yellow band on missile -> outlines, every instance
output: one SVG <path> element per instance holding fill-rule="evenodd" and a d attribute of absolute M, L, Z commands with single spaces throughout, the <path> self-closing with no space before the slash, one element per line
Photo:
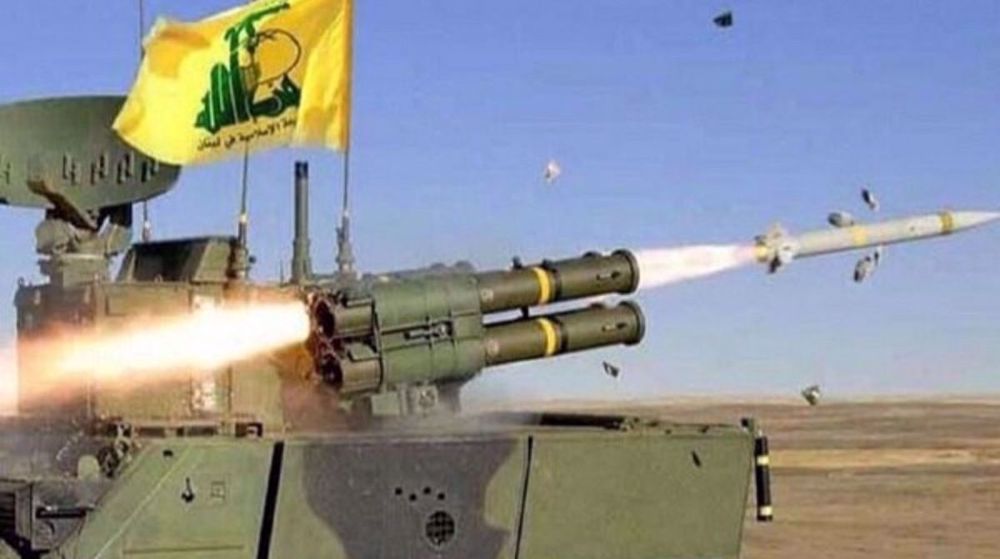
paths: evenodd
<path fill-rule="evenodd" d="M 754 248 L 755 259 L 759 262 L 763 263 L 767 263 L 771 258 L 771 249 L 765 245 L 758 244 Z"/>
<path fill-rule="evenodd" d="M 941 234 L 945 235 L 949 234 L 953 232 L 955 228 L 955 222 L 954 217 L 952 213 L 947 211 L 943 211 L 938 214 L 941 222 Z"/>
<path fill-rule="evenodd" d="M 864 226 L 856 225 L 849 228 L 850 234 L 855 247 L 863 247 L 869 244 L 868 232 Z"/>
<path fill-rule="evenodd" d="M 545 339 L 545 345 L 544 356 L 547 357 L 554 355 L 558 348 L 558 338 L 555 325 L 548 318 L 539 318 L 535 320 L 543 332 Z"/>
<path fill-rule="evenodd" d="M 758 516 L 769 517 L 773 516 L 773 506 L 762 506 L 758 508 Z"/>
<path fill-rule="evenodd" d="M 535 274 L 539 284 L 539 297 L 537 305 L 543 305 L 549 303 L 552 299 L 553 294 L 551 278 L 547 271 L 539 267 L 532 267 L 531 269 Z"/>
<path fill-rule="evenodd" d="M 770 462 L 769 457 L 769 455 L 761 455 L 763 456 L 758 456 L 756 459 L 756 464 L 759 466 L 769 466 Z"/>

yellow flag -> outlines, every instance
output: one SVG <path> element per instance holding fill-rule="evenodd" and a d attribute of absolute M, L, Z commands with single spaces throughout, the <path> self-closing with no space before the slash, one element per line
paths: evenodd
<path fill-rule="evenodd" d="M 341 150 L 347 149 L 350 123 L 352 36 L 352 0 L 259 0 L 195 23 L 159 20 L 146 40 L 145 53 L 135 84 L 113 127 L 130 145 L 165 162 L 179 165 L 211 161 L 251 151 L 286 145 L 319 145 Z"/>

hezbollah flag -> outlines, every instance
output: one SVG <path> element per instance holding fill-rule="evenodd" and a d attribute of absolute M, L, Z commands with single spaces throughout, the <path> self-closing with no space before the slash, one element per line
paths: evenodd
<path fill-rule="evenodd" d="M 211 161 L 246 152 L 291 144 L 324 146 L 342 150 L 347 148 L 350 120 L 352 0 L 259 0 L 195 23 L 158 20 L 145 43 L 145 55 L 132 90 L 113 126 L 123 139 L 141 151 L 166 162 L 180 165 Z"/>

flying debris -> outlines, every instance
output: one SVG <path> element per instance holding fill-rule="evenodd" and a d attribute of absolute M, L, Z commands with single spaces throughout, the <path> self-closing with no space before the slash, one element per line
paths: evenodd
<path fill-rule="evenodd" d="M 543 178 L 547 184 L 553 184 L 558 178 L 562 172 L 561 168 L 557 162 L 553 159 L 548 161 L 544 170 Z"/>
<path fill-rule="evenodd" d="M 880 245 L 875 248 L 874 252 L 863 257 L 856 263 L 853 274 L 853 278 L 856 283 L 860 283 L 866 280 L 876 270 L 880 263 L 884 248 Z M 858 226 L 859 222 L 850 214 L 846 212 L 839 211 L 829 214 L 828 221 L 831 225 L 837 228 L 850 228 Z M 863 200 L 872 211 L 878 211 L 879 207 L 879 202 L 872 192 L 868 188 L 863 188 L 861 195 Z"/>
<path fill-rule="evenodd" d="M 878 212 L 880 207 L 880 203 L 872 191 L 866 187 L 862 188 L 861 195 L 864 202 L 869 208 L 872 212 Z"/>
<path fill-rule="evenodd" d="M 606 361 L 605 360 L 602 364 L 604 372 L 609 376 L 616 379 L 620 376 L 621 372 L 620 368 Z"/>
<path fill-rule="evenodd" d="M 828 219 L 828 223 L 834 227 L 841 228 L 853 226 L 857 223 L 854 217 L 850 213 L 839 211 L 829 214 Z"/>
<path fill-rule="evenodd" d="M 815 384 L 804 388 L 801 392 L 802 397 L 805 399 L 810 406 L 815 406 L 819 404 L 821 397 L 821 391 L 820 386 Z"/>
<path fill-rule="evenodd" d="M 872 255 L 866 255 L 858 261 L 854 269 L 853 278 L 855 283 L 861 283 L 873 274 L 877 266 L 875 260 Z"/>
<path fill-rule="evenodd" d="M 767 266 L 769 272 L 775 272 L 795 259 L 876 247 L 875 251 L 858 262 L 855 272 L 856 281 L 860 281 L 867 277 L 882 258 L 884 245 L 913 241 L 947 235 L 1000 220 L 1000 212 L 944 211 L 934 214 L 909 217 L 868 224 L 857 224 L 842 228 L 811 231 L 798 235 L 792 235 L 777 225 L 755 239 L 756 260 Z"/>
<path fill-rule="evenodd" d="M 854 282 L 861 283 L 873 274 L 880 264 L 884 250 L 881 245 L 876 247 L 874 251 L 870 254 L 865 256 L 857 262 L 854 272 Z"/>
<path fill-rule="evenodd" d="M 732 11 L 726 11 L 713 18 L 713 22 L 717 27 L 722 28 L 728 28 L 732 26 L 734 22 L 733 15 Z"/>

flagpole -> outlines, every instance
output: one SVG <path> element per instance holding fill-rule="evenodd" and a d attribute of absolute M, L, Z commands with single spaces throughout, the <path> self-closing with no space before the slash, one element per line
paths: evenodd
<path fill-rule="evenodd" d="M 342 168 L 342 204 L 340 224 L 337 228 L 337 243 L 338 251 L 336 257 L 338 271 L 341 275 L 351 277 L 355 276 L 355 260 L 352 247 L 350 233 L 349 184 L 350 174 L 350 115 L 348 114 L 348 126 L 343 148 Z M 345 0 L 345 4 L 348 8 L 350 20 L 347 26 L 349 36 L 347 56 L 349 68 L 353 66 L 353 0 Z"/>
<path fill-rule="evenodd" d="M 345 149 L 343 160 L 342 183 L 343 190 L 342 193 L 342 210 L 343 214 L 347 214 L 349 211 L 349 187 L 350 165 L 350 151 L 349 146 Z"/>
<path fill-rule="evenodd" d="M 144 18 L 145 11 L 144 0 L 138 0 L 138 32 L 139 58 L 140 66 L 144 55 L 143 38 L 145 23 L 144 25 L 145 17 Z M 148 206 L 148 200 L 142 201 L 142 218 L 143 220 L 141 234 L 141 242 L 149 242 L 152 238 L 152 227 L 149 219 Z"/>

